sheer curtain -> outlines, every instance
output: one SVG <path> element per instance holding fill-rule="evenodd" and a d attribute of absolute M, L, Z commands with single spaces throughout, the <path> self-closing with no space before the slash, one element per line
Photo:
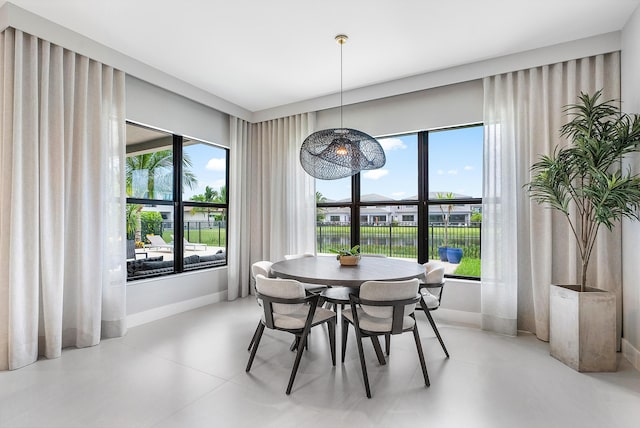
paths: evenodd
<path fill-rule="evenodd" d="M 40 354 L 48 359 L 60 356 L 62 347 L 70 346 L 84 347 L 97 344 L 101 337 L 119 336 L 125 333 L 125 271 L 124 214 L 124 73 L 118 71 L 10 27 L 0 34 L 0 92 L 2 123 L 0 130 L 0 169 L 3 175 L 0 190 L 3 207 L 0 214 L 0 369 L 15 369 L 34 362 Z"/>
<path fill-rule="evenodd" d="M 482 328 L 505 334 L 515 335 L 518 329 L 534 332 L 541 340 L 549 340 L 548 288 L 550 283 L 577 283 L 580 266 L 573 236 L 565 219 L 556 213 L 530 200 L 524 186 L 530 179 L 529 169 L 541 154 L 550 154 L 557 144 L 566 144 L 559 136 L 559 129 L 567 120 L 563 110 L 564 105 L 575 103 L 581 91 L 592 93 L 599 89 L 604 89 L 603 99 L 620 99 L 620 57 L 616 52 L 484 78 L 484 113 L 485 135 L 482 249 Z M 590 265 L 590 277 L 599 287 L 616 292 L 620 303 L 621 266 L 620 259 L 620 228 L 610 233 L 604 228 L 599 233 L 599 241 Z"/>
<path fill-rule="evenodd" d="M 244 297 L 249 294 L 250 268 L 250 253 L 251 239 L 250 226 L 252 215 L 250 207 L 251 200 L 255 197 L 250 187 L 251 167 L 251 159 L 250 140 L 251 124 L 241 119 L 231 116 L 230 121 L 230 182 L 228 248 L 228 299 L 233 300 L 239 297 Z"/>
<path fill-rule="evenodd" d="M 280 261 L 286 253 L 315 252 L 315 180 L 302 169 L 299 159 L 299 153 L 302 142 L 312 132 L 315 125 L 315 113 L 305 113 L 298 115 L 252 124 L 249 132 L 247 122 L 231 117 L 231 148 L 237 152 L 231 155 L 231 177 L 229 257 L 229 300 L 249 293 L 250 264 L 259 260 Z M 236 243 L 232 243 L 233 238 L 239 239 Z"/>

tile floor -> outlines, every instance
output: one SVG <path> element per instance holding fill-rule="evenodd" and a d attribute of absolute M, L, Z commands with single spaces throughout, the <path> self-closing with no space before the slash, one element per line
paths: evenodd
<path fill-rule="evenodd" d="M 325 329 L 313 331 L 310 351 L 305 353 L 291 396 L 284 393 L 293 360 L 289 335 L 271 332 L 265 333 L 250 375 L 244 371 L 248 356 L 246 349 L 260 313 L 253 297 L 209 306 L 131 329 L 124 338 L 106 340 L 94 348 L 65 350 L 59 359 L 41 361 L 17 371 L 0 372 L 0 427 L 417 427 L 578 427 L 637 428 L 640 424 L 640 374 L 622 357 L 617 373 L 579 374 L 548 356 L 548 345 L 529 335 L 505 337 L 461 326 L 443 325 L 441 330 L 452 357 L 447 360 L 422 314 L 418 314 L 432 387 L 425 389 L 411 334 L 394 337 L 389 364 L 379 367 L 370 342 L 365 343 L 373 399 L 365 398 L 356 346 L 352 331 L 344 365 L 331 366 Z"/>

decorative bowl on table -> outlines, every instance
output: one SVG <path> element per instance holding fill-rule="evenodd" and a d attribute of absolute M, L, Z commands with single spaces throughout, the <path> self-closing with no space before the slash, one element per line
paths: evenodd
<path fill-rule="evenodd" d="M 328 250 L 333 253 L 337 254 L 336 259 L 339 260 L 341 265 L 350 266 L 357 265 L 360 259 L 359 244 L 349 249 L 342 248 L 338 250 L 332 249 Z"/>
<path fill-rule="evenodd" d="M 358 264 L 360 260 L 361 256 L 359 254 L 357 255 L 341 255 L 338 257 L 341 265 L 346 266 L 354 266 Z"/>

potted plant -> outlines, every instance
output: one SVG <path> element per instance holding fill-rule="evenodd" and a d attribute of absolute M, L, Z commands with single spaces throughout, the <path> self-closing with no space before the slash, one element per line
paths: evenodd
<path fill-rule="evenodd" d="M 613 101 L 599 102 L 601 90 L 591 96 L 581 92 L 578 103 L 564 107 L 571 120 L 560 129 L 560 136 L 568 138 L 569 144 L 563 148 L 556 147 L 551 155 L 543 155 L 531 166 L 532 180 L 526 185 L 531 199 L 559 211 L 565 216 L 574 235 L 581 261 L 580 283 L 576 285 L 550 285 L 550 350 L 552 355 L 578 371 L 616 371 L 616 312 L 615 295 L 597 288 L 597 284 L 587 284 L 587 270 L 599 229 L 603 226 L 610 230 L 623 218 L 639 220 L 640 196 L 640 176 L 621 170 L 621 159 L 626 155 L 640 151 L 640 116 L 621 113 Z"/>
<path fill-rule="evenodd" d="M 357 265 L 359 261 L 361 256 L 358 244 L 350 249 L 343 248 L 338 250 L 330 249 L 329 251 L 337 254 L 336 259 L 339 260 L 341 265 L 345 265 L 350 266 Z"/>
<path fill-rule="evenodd" d="M 448 231 L 451 213 L 453 209 L 453 204 L 449 203 L 445 209 L 441 203 L 440 208 L 442 214 L 444 226 L 444 234 L 443 245 L 438 248 L 438 254 L 441 261 L 447 261 L 455 264 L 459 263 L 463 255 L 463 251 L 461 248 L 449 247 L 448 244 Z M 454 195 L 452 191 L 447 193 L 437 193 L 437 199 L 454 199 Z"/>

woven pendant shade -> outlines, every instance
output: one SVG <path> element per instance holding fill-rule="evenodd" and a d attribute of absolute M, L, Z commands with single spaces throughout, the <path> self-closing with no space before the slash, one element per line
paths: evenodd
<path fill-rule="evenodd" d="M 341 34 L 334 37 L 340 46 L 341 59 L 340 76 L 340 128 L 325 129 L 313 133 L 304 140 L 300 153 L 300 159 L 303 169 L 312 176 L 319 179 L 330 180 L 348 177 L 356 174 L 363 170 L 370 170 L 380 168 L 385 165 L 386 157 L 383 148 L 377 140 L 366 133 L 353 129 L 342 127 L 342 47 L 348 39 L 347 35 Z"/>
<path fill-rule="evenodd" d="M 384 151 L 381 146 L 374 138 L 363 132 L 354 129 L 344 128 L 333 128 L 319 131 L 312 134 L 304 140 L 300 153 L 300 160 L 303 168 L 307 173 L 316 178 L 330 180 L 348 177 L 358 173 L 363 170 L 377 169 L 385 165 L 386 159 Z"/>

